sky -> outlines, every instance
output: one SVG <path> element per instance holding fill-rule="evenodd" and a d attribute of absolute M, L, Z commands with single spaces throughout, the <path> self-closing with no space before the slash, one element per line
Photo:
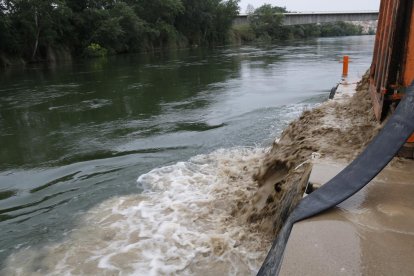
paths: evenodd
<path fill-rule="evenodd" d="M 279 6 L 286 7 L 290 11 L 352 11 L 375 10 L 379 10 L 380 0 L 241 0 L 240 3 L 241 10 L 240 11 L 241 14 L 245 14 L 247 5 L 252 4 L 256 8 L 257 8 L 264 4 L 270 4 L 274 6 Z"/>

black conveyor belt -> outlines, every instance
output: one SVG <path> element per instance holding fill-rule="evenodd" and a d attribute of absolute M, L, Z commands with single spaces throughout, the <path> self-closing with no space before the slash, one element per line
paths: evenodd
<path fill-rule="evenodd" d="M 294 223 L 316 215 L 339 204 L 355 194 L 365 186 L 390 162 L 414 131 L 414 86 L 412 85 L 406 92 L 405 98 L 401 101 L 393 115 L 386 124 L 382 130 L 359 156 L 352 163 L 329 182 L 302 200 L 290 215 L 283 226 L 272 246 L 266 258 L 264 263 L 258 273 L 258 276 L 273 275 L 278 275 L 282 264 L 284 251 Z"/>

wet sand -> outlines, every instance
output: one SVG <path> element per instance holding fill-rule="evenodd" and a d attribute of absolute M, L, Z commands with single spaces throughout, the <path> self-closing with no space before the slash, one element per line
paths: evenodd
<path fill-rule="evenodd" d="M 382 126 L 375 120 L 368 89 L 368 74 L 359 82 L 349 82 L 342 86 L 335 100 L 331 100 L 310 111 L 304 111 L 301 117 L 289 125 L 279 140 L 274 142 L 273 147 L 266 156 L 263 163 L 254 177 L 258 186 L 256 193 L 248 203 L 240 202 L 239 209 L 235 213 L 250 223 L 260 231 L 272 235 L 276 235 L 289 214 L 297 204 L 303 195 L 312 166 L 311 161 L 315 158 L 323 158 L 348 162 L 354 159 L 377 134 Z"/>

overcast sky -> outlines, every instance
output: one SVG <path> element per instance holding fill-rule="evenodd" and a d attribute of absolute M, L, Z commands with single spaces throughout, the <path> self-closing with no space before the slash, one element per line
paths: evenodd
<path fill-rule="evenodd" d="M 257 8 L 264 4 L 270 4 L 274 6 L 279 6 L 286 7 L 290 11 L 344 11 L 375 10 L 379 10 L 380 0 L 266 0 L 241 0 L 240 4 L 241 8 L 240 12 L 243 14 L 246 12 L 246 8 L 248 4 L 252 4 L 256 8 Z"/>

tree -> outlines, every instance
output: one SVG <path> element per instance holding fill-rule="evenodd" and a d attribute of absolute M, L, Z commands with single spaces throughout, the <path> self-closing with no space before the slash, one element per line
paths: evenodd
<path fill-rule="evenodd" d="M 85 15 L 84 22 L 90 22 L 86 24 L 90 26 L 87 31 L 89 39 L 85 39 L 86 43 L 83 48 L 87 47 L 92 43 L 97 44 L 109 50 L 110 53 L 122 53 L 140 50 L 142 45 L 142 38 L 146 30 L 144 21 L 137 16 L 132 7 L 128 6 L 125 2 L 118 2 L 113 5 L 104 9 L 88 8 L 84 11 Z"/>
<path fill-rule="evenodd" d="M 330 23 L 322 24 L 320 27 L 321 36 L 324 37 L 339 36 L 356 35 L 360 35 L 362 32 L 362 28 L 361 26 L 357 26 L 351 23 L 339 22 L 335 22 L 337 23 Z"/>
<path fill-rule="evenodd" d="M 214 30 L 215 36 L 208 39 L 216 43 L 225 44 L 228 37 L 228 33 L 233 23 L 234 18 L 239 14 L 239 0 L 231 0 L 219 3 L 214 20 L 215 25 Z"/>
<path fill-rule="evenodd" d="M 145 32 L 145 22 L 137 16 L 132 8 L 122 1 L 116 4 L 111 12 L 111 16 L 117 18 L 120 26 L 122 30 L 122 35 L 119 37 L 121 46 L 117 50 L 117 52 L 122 52 L 137 51 L 141 49 L 142 38 Z"/>
<path fill-rule="evenodd" d="M 161 48 L 165 45 L 169 45 L 175 42 L 178 33 L 175 26 L 176 18 L 184 13 L 185 8 L 181 0 L 127 0 L 126 2 L 132 7 L 139 18 L 146 22 L 145 27 L 146 30 L 144 36 L 146 41 L 151 41 L 151 44 L 155 44 Z"/>
<path fill-rule="evenodd" d="M 208 45 L 222 44 L 226 42 L 234 17 L 239 13 L 238 0 L 111 0 L 0 0 L 0 53 L 23 58 L 27 60 L 35 61 L 43 59 L 48 56 L 49 50 L 60 48 L 70 49 L 73 54 L 80 55 L 96 51 L 100 53 L 123 53 L 156 48 L 163 48 L 167 46 L 183 45 L 184 43 Z"/>
<path fill-rule="evenodd" d="M 252 28 L 258 37 L 269 37 L 274 39 L 281 38 L 283 34 L 283 30 L 282 26 L 284 15 L 282 14 L 286 12 L 286 9 L 281 7 L 274 7 L 269 4 L 266 4 L 256 9 L 252 16 L 250 16 L 249 21 Z"/>
<path fill-rule="evenodd" d="M 15 35 L 17 44 L 21 45 L 23 54 L 31 60 L 35 60 L 37 58 L 39 48 L 46 48 L 62 38 L 69 24 L 66 20 L 71 16 L 71 11 L 66 6 L 64 1 L 56 0 L 23 0 L 17 1 L 7 1 L 9 17 L 12 23 L 13 27 L 16 31 Z"/>
<path fill-rule="evenodd" d="M 239 0 L 230 0 L 226 1 L 216 0 L 183 0 L 185 11 L 182 15 L 178 16 L 176 25 L 179 32 L 180 32 L 186 36 L 192 45 L 202 45 L 208 44 L 213 45 L 217 43 L 223 43 L 225 39 L 224 38 L 229 31 L 235 16 L 239 14 L 239 5 L 238 7 Z"/>
<path fill-rule="evenodd" d="M 4 4 L 1 0 L 0 5 L 0 53 L 3 52 L 7 51 L 10 47 L 11 43 L 12 38 L 10 32 L 10 22 L 9 17 L 7 17 L 5 13 L 6 9 L 5 2 Z"/>
<path fill-rule="evenodd" d="M 246 10 L 246 14 L 248 15 L 252 15 L 255 11 L 255 9 L 253 5 L 249 4 L 248 3 Z"/>
<path fill-rule="evenodd" d="M 159 21 L 163 21 L 169 24 L 174 24 L 176 17 L 184 13 L 185 8 L 181 0 L 150 0 L 152 1 L 144 0 L 130 0 L 126 2 L 133 6 L 135 11 L 138 16 L 150 24 L 154 24 Z"/>

